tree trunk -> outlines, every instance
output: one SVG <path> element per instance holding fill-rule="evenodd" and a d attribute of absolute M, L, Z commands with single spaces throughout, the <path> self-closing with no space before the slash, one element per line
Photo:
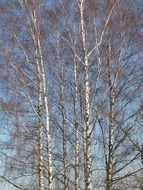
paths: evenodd
<path fill-rule="evenodd" d="M 81 0 L 79 4 L 80 12 L 81 25 L 82 41 L 83 45 L 84 61 L 84 69 L 85 77 L 84 75 L 85 85 L 85 108 L 84 112 L 85 130 L 85 165 L 86 169 L 85 178 L 85 189 L 87 190 L 91 190 L 92 188 L 92 182 L 91 165 L 92 161 L 91 148 L 91 134 L 90 117 L 90 93 L 89 76 L 89 65 L 87 51 L 86 36 L 86 32 L 84 18 L 84 5 L 85 1 L 83 0 Z"/>
<path fill-rule="evenodd" d="M 42 132 L 43 128 L 42 119 L 43 103 L 43 91 L 41 79 L 41 74 L 39 62 L 38 57 L 38 53 L 37 49 L 35 50 L 36 56 L 36 62 L 38 78 L 39 87 L 38 98 L 38 120 L 39 136 L 38 134 L 39 140 L 38 139 L 39 147 L 39 153 L 38 151 L 39 155 L 39 188 L 40 190 L 44 190 L 45 189 L 44 184 L 44 165 L 43 148 L 43 141 Z"/>
<path fill-rule="evenodd" d="M 51 148 L 51 139 L 49 129 L 50 129 L 49 118 L 48 98 L 47 95 L 47 85 L 46 72 L 44 67 L 45 67 L 43 58 L 42 53 L 42 51 L 40 39 L 40 33 L 38 24 L 35 10 L 33 13 L 33 21 L 35 29 L 32 33 L 33 39 L 34 40 L 37 53 L 36 56 L 37 54 L 38 75 L 40 75 L 41 91 L 42 97 L 44 101 L 44 107 L 45 112 L 44 112 L 46 120 L 45 126 L 46 130 L 47 141 L 48 157 L 48 178 L 49 190 L 53 190 L 53 172 Z M 36 34 L 33 32 L 36 31 Z"/>
<path fill-rule="evenodd" d="M 42 83 L 43 87 L 44 101 L 46 121 L 46 132 L 47 140 L 48 156 L 48 178 L 49 190 L 53 190 L 54 189 L 53 184 L 53 168 L 52 159 L 51 142 L 51 138 L 49 129 L 50 129 L 49 117 L 49 113 L 48 98 L 46 92 L 47 94 L 47 84 L 46 75 L 44 67 L 44 63 L 41 49 L 40 40 L 38 40 L 39 47 L 39 51 L 41 63 L 42 73 Z"/>
<path fill-rule="evenodd" d="M 109 66 L 109 89 L 110 87 L 109 94 L 110 92 L 109 96 L 110 106 L 109 110 L 110 108 L 109 115 L 109 148 L 108 157 L 107 174 L 107 190 L 111 190 L 113 189 L 112 184 L 113 186 L 113 143 L 114 139 L 112 138 L 114 138 L 113 134 L 114 130 L 114 120 L 115 114 L 114 110 L 115 98 L 115 94 L 114 94 L 115 92 L 114 85 L 111 78 L 112 67 L 110 57 L 110 51 L 111 51 L 109 47 L 109 58 L 108 62 Z"/>
<path fill-rule="evenodd" d="M 43 129 L 42 120 L 42 94 L 41 83 L 38 85 L 40 86 L 39 89 L 40 87 L 39 91 L 38 106 L 38 113 L 39 119 L 38 117 L 39 123 L 38 121 L 39 131 L 39 141 L 38 139 L 39 147 L 39 153 L 38 151 L 39 157 L 39 188 L 40 190 L 44 190 L 45 189 L 44 184 L 44 164 L 43 149 L 42 134 L 42 127 Z"/>
<path fill-rule="evenodd" d="M 63 159 L 64 175 L 64 190 L 68 190 L 69 188 L 68 180 L 67 167 L 67 143 L 66 130 L 67 126 L 66 121 L 65 111 L 64 100 L 65 102 L 64 97 L 64 77 L 63 64 L 62 66 L 62 73 L 61 77 L 62 75 L 61 82 L 61 108 L 63 123 Z"/>
<path fill-rule="evenodd" d="M 78 84 L 77 69 L 77 64 L 75 58 L 74 59 L 74 72 L 75 88 L 75 92 L 74 107 L 74 118 L 75 134 L 75 190 L 78 190 L 79 188 L 79 141 L 78 137 L 79 139 L 78 134 L 78 121 L 77 123 L 78 119 L 77 117 L 78 105 Z"/>

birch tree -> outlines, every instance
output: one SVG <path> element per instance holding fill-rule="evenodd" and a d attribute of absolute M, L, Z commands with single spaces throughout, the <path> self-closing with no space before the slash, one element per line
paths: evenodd
<path fill-rule="evenodd" d="M 60 1 L 18 0 L 6 1 L 1 1 L 0 25 L 3 29 L 0 32 L 2 46 L 0 52 L 1 59 L 0 64 L 0 83 L 1 87 L 0 102 L 2 118 L 1 132 L 6 134 L 2 137 L 0 145 L 2 157 L 5 161 L 3 173 L 0 177 L 8 183 L 19 189 L 33 190 L 60 189 L 70 190 L 86 189 L 84 190 L 103 189 L 109 190 L 120 189 L 141 188 L 142 164 L 141 160 L 142 154 L 141 136 L 142 126 L 142 97 L 141 93 L 142 83 L 142 45 L 140 41 L 142 34 L 142 23 L 140 19 L 142 9 L 141 2 L 135 1 L 110 0 L 106 1 L 81 0 L 71 1 L 64 0 Z"/>

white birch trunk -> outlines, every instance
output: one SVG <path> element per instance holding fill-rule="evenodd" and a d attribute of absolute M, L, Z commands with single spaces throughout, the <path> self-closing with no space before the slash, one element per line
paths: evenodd
<path fill-rule="evenodd" d="M 107 175 L 107 190 L 112 190 L 113 188 L 113 148 L 114 136 L 113 131 L 114 133 L 114 119 L 115 115 L 114 110 L 115 98 L 114 85 L 111 78 L 112 67 L 110 57 L 110 55 L 111 51 L 109 46 L 109 85 L 110 89 L 109 94 L 110 92 L 109 96 L 110 100 L 110 106 L 109 110 L 110 108 L 109 117 L 109 149 L 108 158 Z"/>
<path fill-rule="evenodd" d="M 38 78 L 39 89 L 38 96 L 38 118 L 39 116 L 38 120 L 39 134 L 38 138 L 39 136 L 39 142 L 38 140 L 39 146 L 39 188 L 40 190 L 44 190 L 45 189 L 44 180 L 44 165 L 43 148 L 42 131 L 43 127 L 42 120 L 43 102 L 43 92 L 41 78 L 41 74 L 39 62 L 38 57 L 38 52 L 36 48 L 35 52 L 36 56 L 36 63 Z"/>
<path fill-rule="evenodd" d="M 64 119 L 63 124 L 63 160 L 64 174 L 64 190 L 68 190 L 69 189 L 68 184 L 67 168 L 67 157 L 66 142 L 66 124 Z"/>
<path fill-rule="evenodd" d="M 85 128 L 85 148 L 85 165 L 86 169 L 85 178 L 85 189 L 87 190 L 91 190 L 92 188 L 92 180 L 91 165 L 92 161 L 91 148 L 91 134 L 90 117 L 90 93 L 89 76 L 89 65 L 87 51 L 86 37 L 86 33 L 84 19 L 84 5 L 85 1 L 83 0 L 81 0 L 79 4 L 80 12 L 81 25 L 82 41 L 83 45 L 84 59 L 84 63 L 85 81 L 85 108 L 84 112 Z"/>
<path fill-rule="evenodd" d="M 36 29 L 32 31 L 32 29 L 31 28 L 32 33 L 32 37 L 36 48 L 37 48 L 37 64 L 39 69 L 38 70 L 38 75 L 42 76 L 40 78 L 42 87 L 42 93 L 44 101 L 44 105 L 45 111 L 46 125 L 45 123 L 46 131 L 47 140 L 48 158 L 48 180 L 49 190 L 53 190 L 54 189 L 53 184 L 53 166 L 52 162 L 51 145 L 51 139 L 49 130 L 50 126 L 49 121 L 49 111 L 48 104 L 47 91 L 47 87 L 46 72 L 44 67 L 44 63 L 42 53 L 40 38 L 40 34 L 38 20 L 37 21 L 36 11 L 33 11 L 33 13 L 31 13 L 33 22 L 35 28 Z M 34 31 L 36 31 L 36 35 L 34 32 Z"/>
<path fill-rule="evenodd" d="M 53 190 L 54 189 L 53 184 L 53 168 L 52 159 L 51 142 L 51 138 L 49 128 L 50 130 L 49 115 L 48 98 L 46 92 L 47 94 L 47 84 L 46 75 L 44 67 L 44 63 L 42 54 L 40 40 L 38 39 L 39 52 L 41 65 L 42 71 L 42 83 L 43 87 L 44 101 L 45 108 L 46 124 L 46 133 L 47 139 L 48 159 L 48 178 L 49 190 Z"/>
<path fill-rule="evenodd" d="M 49 131 L 49 116 L 48 101 L 47 96 L 45 96 L 44 99 L 45 104 L 46 116 L 46 128 L 47 140 L 47 144 L 48 148 L 47 146 L 48 152 L 48 178 L 49 190 L 53 190 L 54 189 L 53 178 L 53 169 L 52 156 L 51 151 L 52 153 L 51 148 L 51 137 Z"/>
<path fill-rule="evenodd" d="M 42 127 L 43 129 L 42 122 L 42 87 L 40 82 L 39 87 L 41 89 L 39 89 L 38 108 L 38 113 L 39 119 L 38 117 L 39 123 L 38 121 L 39 133 L 39 141 L 38 139 L 39 147 L 39 153 L 38 151 L 39 157 L 39 188 L 40 190 L 44 190 L 45 189 L 44 182 L 44 164 L 43 149 L 42 134 Z"/>
<path fill-rule="evenodd" d="M 77 117 L 78 103 L 78 84 L 77 69 L 77 65 L 75 59 L 74 60 L 74 72 L 75 88 L 75 100 L 74 111 L 74 115 L 75 119 L 74 117 L 75 122 L 74 120 L 75 130 L 75 190 L 78 190 L 79 188 L 79 141 L 78 137 L 79 139 L 78 134 L 78 121 L 77 123 L 78 119 Z"/>
<path fill-rule="evenodd" d="M 113 87 L 111 87 L 110 92 L 110 111 L 109 126 L 109 151 L 108 158 L 107 177 L 107 190 L 112 190 L 113 188 L 112 189 L 113 177 L 113 127 L 114 123 L 113 122 L 114 116 L 114 112 L 113 108 L 114 104 L 113 89 Z"/>

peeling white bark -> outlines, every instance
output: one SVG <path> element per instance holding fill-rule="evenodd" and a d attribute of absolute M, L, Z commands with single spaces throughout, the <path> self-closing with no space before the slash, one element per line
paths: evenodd
<path fill-rule="evenodd" d="M 36 48 L 35 52 L 36 56 L 36 62 L 38 77 L 39 88 L 38 99 L 38 119 L 39 135 L 39 142 L 38 140 L 39 146 L 39 188 L 40 190 L 44 190 L 45 189 L 44 182 L 44 164 L 43 149 L 42 132 L 43 127 L 42 120 L 43 98 L 42 86 L 41 77 L 40 67 L 38 57 L 38 52 Z"/>

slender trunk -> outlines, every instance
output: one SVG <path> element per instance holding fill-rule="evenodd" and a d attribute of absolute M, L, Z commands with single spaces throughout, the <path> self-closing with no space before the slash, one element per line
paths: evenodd
<path fill-rule="evenodd" d="M 87 190 L 91 190 L 92 188 L 92 182 L 91 165 L 92 161 L 91 148 L 91 134 L 90 117 L 90 93 L 89 76 L 89 65 L 87 53 L 86 35 L 85 25 L 84 20 L 84 5 L 85 1 L 83 0 L 81 0 L 80 3 L 79 7 L 80 9 L 81 29 L 82 37 L 83 48 L 84 58 L 84 64 L 85 78 L 84 76 L 85 82 L 85 108 L 84 112 L 85 128 L 85 149 L 86 153 L 85 158 L 86 171 L 85 176 L 85 189 Z"/>
<path fill-rule="evenodd" d="M 79 139 L 78 134 L 78 121 L 77 123 L 78 119 L 77 117 L 78 103 L 78 84 L 77 69 L 77 65 L 75 59 L 74 60 L 74 72 L 75 88 L 75 98 L 74 102 L 75 100 L 74 111 L 74 117 L 75 133 L 75 190 L 78 190 L 79 188 L 79 141 L 78 137 Z"/>
<path fill-rule="evenodd" d="M 43 149 L 42 134 L 42 127 L 43 129 L 42 122 L 42 95 L 41 82 L 40 84 L 39 91 L 38 106 L 38 112 L 39 120 L 38 118 L 39 122 L 38 120 L 39 130 L 39 136 L 38 134 L 39 140 L 38 139 L 39 146 L 39 188 L 40 190 L 44 190 L 45 189 L 44 184 L 44 164 Z"/>
<path fill-rule="evenodd" d="M 41 88 L 42 93 L 42 97 L 44 101 L 44 105 L 45 111 L 46 124 L 45 124 L 47 140 L 48 158 L 48 180 L 49 190 L 53 190 L 53 167 L 52 162 L 51 145 L 51 137 L 49 131 L 50 127 L 49 120 L 49 113 L 48 102 L 48 98 L 46 92 L 47 94 L 47 84 L 46 75 L 45 71 L 43 58 L 42 54 L 42 50 L 41 46 L 40 37 L 39 24 L 37 20 L 36 11 L 33 11 L 32 18 L 35 29 L 35 30 L 32 31 L 32 35 L 35 46 L 37 50 L 37 58 L 38 72 L 40 76 Z M 36 30 L 36 35 L 35 33 Z"/>
<path fill-rule="evenodd" d="M 66 142 L 66 123 L 64 119 L 63 120 L 63 158 L 64 172 L 64 190 L 68 190 L 69 189 L 68 184 L 67 168 L 67 157 Z"/>
<path fill-rule="evenodd" d="M 39 52 L 41 65 L 42 71 L 42 82 L 43 88 L 44 100 L 46 121 L 46 131 L 47 141 L 48 157 L 48 178 L 49 190 L 53 190 L 54 189 L 53 184 L 53 170 L 52 157 L 51 142 L 51 138 L 49 129 L 50 129 L 49 117 L 49 113 L 48 98 L 46 92 L 47 94 L 47 83 L 45 71 L 44 67 L 44 63 L 41 49 L 40 39 L 38 37 L 38 42 Z"/>
<path fill-rule="evenodd" d="M 111 190 L 113 189 L 112 184 L 113 186 L 113 140 L 114 124 L 114 119 L 115 115 L 114 110 L 115 97 L 114 90 L 114 84 L 112 83 L 111 74 L 112 70 L 111 67 L 110 52 L 109 53 L 109 80 L 110 94 L 109 99 L 110 97 L 110 104 L 109 121 L 109 150 L 108 157 L 107 174 L 107 190 Z"/>
<path fill-rule="evenodd" d="M 64 76 L 63 65 L 62 68 L 62 75 L 61 84 L 62 82 L 61 87 L 61 104 L 63 123 L 63 159 L 64 175 L 64 190 L 68 190 L 69 188 L 68 181 L 67 166 L 67 147 L 66 142 L 67 144 L 66 130 L 67 126 L 66 122 L 65 113 L 64 98 L 64 83 L 63 85 L 64 81 L 64 77 L 63 74 Z"/>
<path fill-rule="evenodd" d="M 44 99 L 45 104 L 46 116 L 46 131 L 47 141 L 48 157 L 48 178 L 49 190 L 53 190 L 54 189 L 53 180 L 53 168 L 52 157 L 51 142 L 51 137 L 49 131 L 49 116 L 48 101 L 47 96 L 45 96 Z"/>
<path fill-rule="evenodd" d="M 107 174 L 107 190 L 112 190 L 113 176 L 113 122 L 114 114 L 113 107 L 114 103 L 113 96 L 113 90 L 111 86 L 110 95 L 110 99 L 111 97 L 110 104 L 110 114 L 109 129 L 109 148 L 108 159 Z"/>
<path fill-rule="evenodd" d="M 45 189 L 44 182 L 44 165 L 43 148 L 42 131 L 43 127 L 42 120 L 43 102 L 43 91 L 41 79 L 41 74 L 39 62 L 38 56 L 38 52 L 36 48 L 35 52 L 36 56 L 36 63 L 38 79 L 39 88 L 38 97 L 38 126 L 39 132 L 38 136 L 39 140 L 38 139 L 39 147 L 39 188 L 40 190 L 44 190 Z"/>

